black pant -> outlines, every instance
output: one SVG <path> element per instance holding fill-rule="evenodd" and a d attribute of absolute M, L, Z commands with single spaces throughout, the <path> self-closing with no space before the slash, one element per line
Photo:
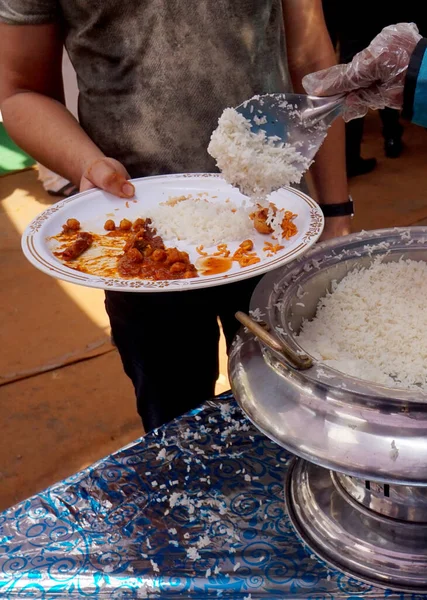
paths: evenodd
<path fill-rule="evenodd" d="M 156 428 L 213 397 L 219 372 L 218 349 L 219 336 L 218 317 L 221 321 L 228 349 L 240 325 L 234 317 L 237 310 L 248 311 L 251 295 L 260 278 L 254 278 L 245 281 L 213 288 L 182 292 L 142 293 L 106 292 L 106 309 L 109 316 L 114 340 L 120 354 L 125 372 L 131 379 L 135 389 L 138 411 L 146 431 Z"/>
<path fill-rule="evenodd" d="M 323 10 L 326 25 L 333 45 L 335 49 L 338 41 L 338 32 L 340 24 L 341 11 L 339 4 L 341 0 L 322 0 Z"/>
<path fill-rule="evenodd" d="M 363 136 L 364 124 L 364 118 L 359 118 L 346 123 L 346 154 L 347 166 L 354 164 L 361 158 L 361 145 Z M 385 140 L 389 138 L 400 139 L 403 133 L 403 127 L 400 122 L 400 111 L 388 108 L 378 111 L 382 122 L 382 133 Z"/>
<path fill-rule="evenodd" d="M 354 5 L 355 10 L 350 14 L 340 13 L 339 22 L 337 26 L 337 38 L 340 44 L 340 62 L 345 63 L 352 61 L 355 55 L 365 49 L 376 35 L 387 25 L 399 22 L 398 15 L 389 5 L 382 0 L 379 4 L 377 13 L 368 12 L 369 5 L 367 1 Z M 364 119 L 356 119 L 346 124 L 346 158 L 348 167 L 358 162 L 361 158 L 360 154 L 364 123 Z M 383 135 L 385 139 L 390 138 L 400 139 L 404 130 L 400 122 L 400 112 L 389 108 L 379 111 L 383 127 Z M 366 14 L 370 14 L 367 20 Z"/>

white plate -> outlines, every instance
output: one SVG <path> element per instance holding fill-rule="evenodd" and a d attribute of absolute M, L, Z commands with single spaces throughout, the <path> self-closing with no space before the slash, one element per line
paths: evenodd
<path fill-rule="evenodd" d="M 299 233 L 288 241 L 283 242 L 284 249 L 267 258 L 263 250 L 264 243 L 271 238 L 254 232 L 254 248 L 262 262 L 242 269 L 236 261 L 230 270 L 220 275 L 200 276 L 195 278 L 178 280 L 154 281 L 134 279 L 109 278 L 80 272 L 68 267 L 53 255 L 54 242 L 48 238 L 58 234 L 66 220 L 71 217 L 79 220 L 83 230 L 104 234 L 103 224 L 113 212 L 115 222 L 125 217 L 131 220 L 144 216 L 144 207 L 157 205 L 170 197 L 205 192 L 212 202 L 224 202 L 227 198 L 240 206 L 246 198 L 216 174 L 184 174 L 149 177 L 132 180 L 136 190 L 135 201 L 126 201 L 99 190 L 90 190 L 60 201 L 39 215 L 28 227 L 22 236 L 22 248 L 27 259 L 40 270 L 55 278 L 85 286 L 109 290 L 139 292 L 173 291 L 203 288 L 230 283 L 260 275 L 284 265 L 306 252 L 318 239 L 323 229 L 324 221 L 323 215 L 316 202 L 302 192 L 289 188 L 282 189 L 271 195 L 271 199 L 279 209 L 284 208 L 298 215 L 295 220 Z M 181 243 L 177 247 L 188 252 L 193 263 L 199 258 L 194 246 Z M 224 239 L 232 252 L 242 240 L 232 243 Z M 170 241 L 165 239 L 166 245 L 176 245 Z"/>

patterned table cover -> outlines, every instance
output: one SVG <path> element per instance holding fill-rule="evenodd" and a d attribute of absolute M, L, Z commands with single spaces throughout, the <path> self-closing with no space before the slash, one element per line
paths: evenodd
<path fill-rule="evenodd" d="M 290 455 L 257 431 L 245 418 L 230 395 L 224 395 L 126 447 L 62 482 L 0 514 L 0 598 L 81 598 L 90 599 L 189 598 L 295 598 L 307 600 L 349 599 L 427 600 L 427 595 L 409 594 L 377 589 L 329 569 L 308 552 L 297 539 L 285 510 L 283 490 Z"/>

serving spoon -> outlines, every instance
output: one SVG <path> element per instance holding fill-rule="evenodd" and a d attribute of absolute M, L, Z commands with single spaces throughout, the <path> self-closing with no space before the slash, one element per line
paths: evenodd
<path fill-rule="evenodd" d="M 284 143 L 290 144 L 295 147 L 302 156 L 311 162 L 325 139 L 329 128 L 332 123 L 343 111 L 345 95 L 338 95 L 326 97 L 320 97 L 289 93 L 256 96 L 239 105 L 236 110 L 250 122 L 252 132 L 257 133 L 262 130 L 277 145 Z"/>

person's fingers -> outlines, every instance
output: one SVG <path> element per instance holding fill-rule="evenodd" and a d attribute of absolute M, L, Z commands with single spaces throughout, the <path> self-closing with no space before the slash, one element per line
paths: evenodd
<path fill-rule="evenodd" d="M 386 107 L 398 110 L 402 109 L 403 101 L 403 85 L 397 80 L 393 85 L 385 84 L 373 84 L 368 88 L 360 89 L 350 93 L 346 96 L 343 114 L 343 119 L 347 122 L 351 120 L 365 116 L 368 110 L 380 110 Z"/>
<path fill-rule="evenodd" d="M 82 192 L 95 188 L 95 186 L 88 180 L 83 176 L 80 182 L 79 189 L 80 192 Z"/>
<path fill-rule="evenodd" d="M 346 96 L 344 110 L 342 115 L 345 122 L 358 118 L 364 117 L 367 113 L 369 109 L 375 110 L 384 108 L 389 105 L 380 86 L 373 84 L 368 88 L 360 89 L 350 93 Z"/>
<path fill-rule="evenodd" d="M 349 83 L 346 78 L 344 78 L 345 65 L 337 65 L 327 69 L 306 75 L 302 80 L 302 84 L 307 94 L 317 96 L 327 96 L 347 92 L 354 88 L 348 88 Z"/>
<path fill-rule="evenodd" d="M 375 79 L 375 68 L 373 62 L 373 58 L 369 51 L 365 50 L 357 55 L 351 63 L 337 65 L 312 74 L 306 75 L 303 79 L 302 84 L 307 93 L 311 95 L 322 96 L 328 96 L 351 92 L 360 88 L 369 86 Z"/>
<path fill-rule="evenodd" d="M 88 167 L 84 173 L 80 183 L 80 191 L 84 191 L 96 187 L 122 198 L 132 198 L 135 193 L 134 187 L 128 180 L 129 176 L 123 165 L 117 161 L 111 158 L 102 158 L 95 161 Z"/>
<path fill-rule="evenodd" d="M 350 99 L 351 97 L 349 104 L 347 101 L 342 116 L 344 121 L 348 122 L 354 119 L 364 117 L 368 111 L 368 107 L 361 102 L 360 101 L 356 93 L 349 94 Z"/>

